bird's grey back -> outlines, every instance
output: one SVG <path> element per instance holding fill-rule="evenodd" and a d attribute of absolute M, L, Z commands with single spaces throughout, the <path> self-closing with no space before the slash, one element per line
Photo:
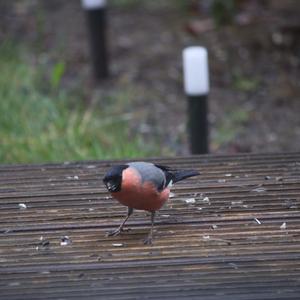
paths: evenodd
<path fill-rule="evenodd" d="M 139 173 L 141 175 L 142 181 L 142 182 L 149 181 L 153 183 L 158 190 L 160 190 L 164 187 L 165 187 L 166 180 L 164 172 L 153 164 L 152 163 L 144 162 L 132 162 L 127 164 L 129 165 L 129 166 L 136 169 Z"/>

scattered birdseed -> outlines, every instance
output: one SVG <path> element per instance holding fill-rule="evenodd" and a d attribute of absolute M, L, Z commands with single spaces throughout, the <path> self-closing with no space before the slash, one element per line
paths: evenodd
<path fill-rule="evenodd" d="M 267 191 L 266 190 L 266 189 L 262 187 L 257 187 L 259 188 L 252 189 L 251 192 L 255 192 L 259 193 Z"/>
<path fill-rule="evenodd" d="M 164 214 L 162 215 L 161 216 L 161 217 L 168 218 L 170 217 L 170 215 Z"/>
<path fill-rule="evenodd" d="M 206 203 L 209 203 L 210 201 L 211 200 L 207 197 L 204 197 L 202 201 Z"/>
<path fill-rule="evenodd" d="M 238 201 L 231 201 L 231 204 L 234 205 L 239 205 L 243 203 L 244 202 L 240 200 Z"/>
<path fill-rule="evenodd" d="M 286 222 L 282 223 L 282 225 L 280 227 L 281 230 L 285 230 L 287 227 Z"/>
<path fill-rule="evenodd" d="M 19 208 L 19 209 L 23 210 L 27 209 L 27 208 L 26 204 L 22 203 L 20 203 L 18 204 Z"/>
<path fill-rule="evenodd" d="M 92 169 L 97 167 L 94 165 L 89 165 L 85 167 L 88 169 Z"/>
<path fill-rule="evenodd" d="M 77 180 L 80 178 L 76 175 L 74 176 L 68 176 L 65 178 L 72 180 Z"/>
<path fill-rule="evenodd" d="M 60 245 L 62 246 L 66 246 L 71 244 L 72 243 L 71 239 L 67 236 L 63 236 L 62 238 L 61 236 L 61 240 Z"/>
<path fill-rule="evenodd" d="M 238 269 L 238 266 L 234 263 L 228 263 L 228 265 L 235 269 Z"/>
<path fill-rule="evenodd" d="M 253 219 L 257 222 L 257 224 L 261 225 L 262 224 L 261 221 L 256 218 Z"/>
<path fill-rule="evenodd" d="M 184 200 L 186 201 L 185 202 L 189 204 L 191 204 L 196 203 L 196 202 L 195 198 L 189 198 Z"/>

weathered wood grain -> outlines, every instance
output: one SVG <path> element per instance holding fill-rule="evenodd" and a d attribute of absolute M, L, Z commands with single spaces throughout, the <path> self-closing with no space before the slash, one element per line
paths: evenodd
<path fill-rule="evenodd" d="M 153 161 L 179 168 L 195 168 L 202 172 L 200 176 L 175 185 L 172 191 L 174 195 L 160 212 L 157 221 L 154 244 L 148 247 L 141 242 L 149 230 L 150 218 L 145 212 L 136 212 L 127 224 L 132 229 L 117 237 L 106 237 L 105 233 L 119 223 L 126 213 L 126 208 L 120 205 L 108 195 L 102 183 L 103 174 L 114 161 L 94 161 L 74 163 L 31 165 L 0 165 L 0 299 L 200 299 L 300 299 L 300 153 L 226 156 L 202 156 L 182 157 L 174 159 L 160 158 Z M 60 244 L 63 236 L 68 236 L 71 242 L 67 245 Z M 186 203 L 188 198 L 195 198 L 195 203 Z M 20 209 L 19 203 L 25 204 L 27 209 Z"/>

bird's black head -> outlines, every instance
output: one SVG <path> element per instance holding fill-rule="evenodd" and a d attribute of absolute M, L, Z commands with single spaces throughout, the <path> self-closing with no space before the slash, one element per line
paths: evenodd
<path fill-rule="evenodd" d="M 122 176 L 122 171 L 129 167 L 128 165 L 116 165 L 118 166 L 114 166 L 110 169 L 108 171 L 104 177 L 103 180 L 104 183 L 109 192 L 117 192 L 121 190 Z"/>

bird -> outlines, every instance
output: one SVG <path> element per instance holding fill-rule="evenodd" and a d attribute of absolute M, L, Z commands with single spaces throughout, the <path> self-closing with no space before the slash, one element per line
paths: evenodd
<path fill-rule="evenodd" d="M 170 193 L 170 189 L 173 184 L 190 177 L 201 175 L 197 170 L 179 170 L 166 166 L 149 162 L 138 161 L 124 164 L 114 165 L 107 171 L 103 179 L 103 182 L 113 198 L 117 200 L 128 208 L 127 215 L 118 228 L 107 233 L 107 236 L 115 236 L 120 234 L 123 230 L 124 225 L 132 214 L 134 209 L 147 211 L 151 213 L 151 228 L 148 235 L 144 240 L 144 244 L 152 244 L 153 236 L 153 231 L 156 213 L 164 204 L 168 200 Z"/>

